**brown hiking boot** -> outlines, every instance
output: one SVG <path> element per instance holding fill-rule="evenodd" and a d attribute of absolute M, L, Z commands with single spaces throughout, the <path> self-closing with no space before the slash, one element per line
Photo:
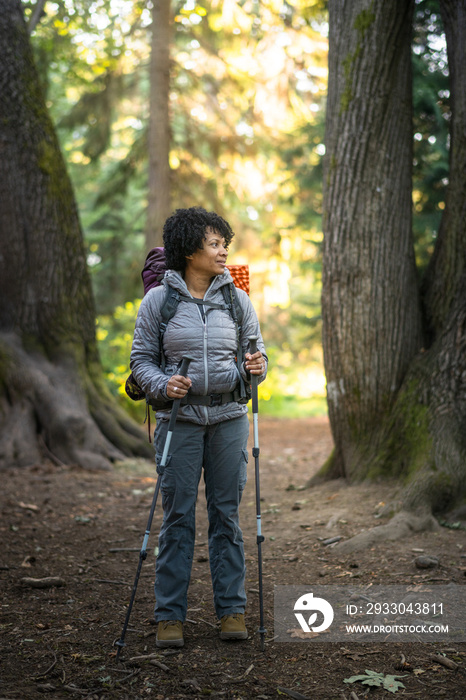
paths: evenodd
<path fill-rule="evenodd" d="M 184 645 L 183 630 L 182 622 L 175 620 L 165 620 L 158 623 L 156 639 L 156 647 L 162 648 L 169 647 L 181 647 Z"/>
<path fill-rule="evenodd" d="M 220 638 L 223 640 L 228 640 L 232 639 L 243 640 L 248 638 L 248 635 L 244 619 L 244 614 L 240 613 L 234 613 L 223 617 L 222 616 L 221 623 Z"/>

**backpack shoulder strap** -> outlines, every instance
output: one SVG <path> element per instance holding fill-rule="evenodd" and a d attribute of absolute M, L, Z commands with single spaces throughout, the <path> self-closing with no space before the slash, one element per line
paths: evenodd
<path fill-rule="evenodd" d="M 169 322 L 176 312 L 180 301 L 192 303 L 199 305 L 203 305 L 223 310 L 230 309 L 231 305 L 230 299 L 225 297 L 225 304 L 219 304 L 214 302 L 192 298 L 179 292 L 169 285 L 167 285 L 167 290 L 165 298 L 160 310 L 162 321 L 161 319 L 160 328 L 162 337 Z"/>
<path fill-rule="evenodd" d="M 221 287 L 224 297 L 225 302 L 230 312 L 235 323 L 239 328 L 239 332 L 241 329 L 243 318 L 243 310 L 238 298 L 236 287 L 233 283 L 228 284 Z"/>
<path fill-rule="evenodd" d="M 236 288 L 233 282 L 222 287 L 223 296 L 228 307 L 235 325 L 237 338 L 237 351 L 236 362 L 238 369 L 240 378 L 239 383 L 239 389 L 240 397 L 243 401 L 248 399 L 248 392 L 246 384 L 239 370 L 243 362 L 243 354 L 241 340 L 241 334 L 243 318 L 244 314 L 243 309 L 239 301 Z"/>
<path fill-rule="evenodd" d="M 159 327 L 159 339 L 161 362 L 161 368 L 164 373 L 165 370 L 165 355 L 163 349 L 163 337 L 169 322 L 176 312 L 181 297 L 179 292 L 169 285 L 167 285 L 167 289 L 164 301 L 160 310 L 162 320 Z"/>
<path fill-rule="evenodd" d="M 179 300 L 182 301 L 196 304 L 200 306 L 207 306 L 211 308 L 221 309 L 224 310 L 228 310 L 230 306 L 230 303 L 221 304 L 207 300 L 195 298 L 181 294 L 179 294 Z"/>
<path fill-rule="evenodd" d="M 223 304 L 217 304 L 213 302 L 199 300 L 182 294 L 169 285 L 167 285 L 167 290 L 164 301 L 160 310 L 161 318 L 159 329 L 161 360 L 161 368 L 163 372 L 165 369 L 165 356 L 163 350 L 163 337 L 169 322 L 172 319 L 176 312 L 180 301 L 190 302 L 192 303 L 206 305 L 214 308 L 225 309 L 230 307 L 231 302 Z"/>
<path fill-rule="evenodd" d="M 160 310 L 162 320 L 160 326 L 162 335 L 165 331 L 168 323 L 175 314 L 179 304 L 181 296 L 174 288 L 167 284 L 167 289 L 164 301 Z"/>

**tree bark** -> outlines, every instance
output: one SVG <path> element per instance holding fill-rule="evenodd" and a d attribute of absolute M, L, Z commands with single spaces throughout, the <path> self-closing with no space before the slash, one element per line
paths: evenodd
<path fill-rule="evenodd" d="M 450 509 L 466 492 L 466 439 L 464 435 L 464 422 L 466 418 L 466 243 L 465 232 L 466 210 L 466 0 L 441 0 L 440 4 L 447 41 L 450 77 L 451 113 L 450 136 L 450 173 L 445 208 L 431 263 L 423 286 L 424 292 L 425 326 L 429 329 L 430 348 L 413 362 L 404 385 L 417 388 L 412 399 L 417 412 L 420 406 L 425 415 L 425 428 L 415 451 L 419 469 L 411 470 L 412 475 L 403 496 L 403 506 L 410 510 L 429 510 L 440 512 Z"/>
<path fill-rule="evenodd" d="M 449 183 L 445 208 L 434 251 L 423 287 L 427 329 L 434 338 L 445 328 L 465 268 L 466 256 L 466 238 L 465 233 L 466 211 L 466 46 L 466 0 L 440 0 L 441 13 L 447 41 L 448 62 L 450 81 L 450 101 L 451 105 Z"/>
<path fill-rule="evenodd" d="M 19 0 L 4 0 L 0 17 L 0 216 L 0 297 L 0 412 L 2 429 L 0 436 L 0 467 L 32 464 L 46 457 L 88 468 L 108 468 L 113 460 L 132 454 L 150 456 L 142 432 L 116 405 L 103 383 L 95 337 L 95 313 L 80 224 L 72 188 L 40 87 Z"/>
<path fill-rule="evenodd" d="M 148 198 L 146 229 L 146 245 L 147 251 L 155 246 L 163 246 L 162 233 L 163 225 L 170 212 L 170 167 L 169 163 L 170 139 L 169 106 L 170 72 L 170 0 L 154 0 L 152 15 L 152 43 L 150 67 L 150 109 L 148 142 L 149 157 Z"/>
<path fill-rule="evenodd" d="M 417 295 L 407 199 L 411 196 L 410 174 L 411 132 L 406 123 L 393 131 L 388 160 L 399 168 L 398 178 L 388 164 L 385 188 L 390 191 L 385 208 L 379 207 L 375 221 L 382 253 L 377 246 L 367 248 L 369 261 L 379 270 L 370 280 L 371 295 L 363 299 L 358 292 L 361 283 L 339 262 L 343 253 L 355 247 L 357 262 L 364 251 L 359 238 L 364 238 L 371 212 L 355 216 L 351 207 L 352 198 L 365 203 L 370 182 L 358 169 L 369 140 L 381 145 L 380 171 L 368 166 L 374 189 L 385 171 L 386 147 L 373 127 L 370 134 L 361 134 L 359 128 L 364 123 L 365 111 L 354 116 L 350 109 L 357 93 L 353 86 L 348 107 L 333 121 L 337 101 L 343 93 L 336 57 L 331 58 L 329 83 L 340 83 L 340 89 L 329 90 L 333 100 L 329 120 L 324 265 L 326 269 L 323 296 L 326 361 L 332 381 L 343 380 L 334 392 L 329 386 L 329 411 L 337 449 L 329 465 L 349 478 L 383 477 L 396 479 L 399 491 L 391 508 L 399 511 L 391 521 L 337 546 L 347 552 L 366 547 L 382 539 L 396 539 L 422 529 L 436 527 L 432 515 L 450 510 L 466 493 L 466 439 L 463 431 L 466 417 L 466 241 L 464 235 L 466 209 L 466 0 L 441 0 L 441 6 L 448 46 L 452 111 L 451 126 L 450 177 L 444 213 L 432 260 L 423 284 L 421 301 Z M 404 70 L 393 70 L 393 82 L 379 82 L 367 107 L 368 112 L 378 103 L 381 121 L 393 119 L 392 95 L 409 95 Z M 332 47 L 341 49 L 345 27 L 349 27 L 354 43 L 358 31 L 353 17 L 339 18 Z M 346 189 L 338 184 L 339 155 L 346 145 L 350 151 Z M 377 16 L 384 8 L 401 20 L 402 7 L 393 2 L 377 4 Z M 379 62 L 379 51 L 388 59 L 383 38 L 378 35 L 372 50 L 374 63 Z M 372 369 L 378 366 L 373 385 L 364 380 L 362 367 Z M 387 42 L 401 35 L 386 17 Z M 363 324 L 354 323 L 350 312 L 359 302 Z M 380 295 L 385 299 L 383 321 L 373 317 L 383 311 L 372 299 Z M 405 35 L 403 61 L 409 66 Z M 379 101 L 377 90 L 385 95 L 386 107 Z M 371 330 L 380 335 L 381 345 L 377 345 Z M 348 398 L 348 385 L 358 395 Z M 356 375 L 348 380 L 344 371 Z M 386 347 L 386 335 L 393 341 Z M 327 465 L 326 475 L 334 473 Z"/>
<path fill-rule="evenodd" d="M 364 0 L 331 1 L 329 5 L 329 77 L 324 174 L 324 223 L 322 314 L 324 359 L 327 377 L 329 415 L 336 447 L 329 473 L 355 479 L 364 478 L 369 473 L 371 457 L 380 441 L 380 422 L 393 405 L 411 360 L 422 345 L 421 316 L 411 226 L 411 179 L 412 145 L 410 45 L 413 3 L 400 0 L 371 4 Z"/>

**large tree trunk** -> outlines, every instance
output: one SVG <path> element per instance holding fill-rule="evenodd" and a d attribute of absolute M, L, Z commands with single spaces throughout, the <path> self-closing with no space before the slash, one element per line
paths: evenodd
<path fill-rule="evenodd" d="M 154 0 L 152 15 L 152 43 L 150 67 L 150 103 L 149 136 L 148 140 L 149 154 L 148 199 L 146 227 L 146 246 L 147 250 L 155 246 L 163 246 L 162 235 L 163 224 L 170 213 L 170 167 L 169 162 L 170 140 L 169 108 L 170 60 L 169 54 L 170 44 L 170 0 Z"/>
<path fill-rule="evenodd" d="M 424 285 L 425 295 L 426 322 L 433 337 L 437 336 L 446 327 L 458 290 L 458 286 L 465 271 L 466 253 L 466 68 L 466 0 L 440 0 L 441 13 L 447 41 L 448 61 L 450 80 L 450 99 L 451 107 L 449 181 L 446 204 L 434 252 Z"/>
<path fill-rule="evenodd" d="M 465 233 L 466 211 L 466 0 L 441 0 L 440 4 L 447 41 L 450 77 L 451 108 L 450 143 L 450 175 L 445 208 L 433 256 L 423 287 L 423 307 L 425 311 L 425 326 L 428 330 L 429 346 L 411 365 L 396 407 L 394 429 L 390 431 L 391 445 L 398 439 L 396 464 L 401 465 L 412 474 L 402 498 L 403 507 L 410 510 L 442 512 L 452 507 L 466 492 L 466 435 L 464 429 L 466 417 L 466 240 Z M 406 446 L 410 446 L 411 458 L 406 460 Z"/>
<path fill-rule="evenodd" d="M 362 478 L 368 474 L 372 455 L 377 448 L 381 421 L 393 404 L 411 360 L 422 344 L 420 307 L 411 228 L 411 187 L 412 141 L 410 46 L 413 3 L 401 0 L 373 4 L 363 0 L 329 2 L 329 84 L 326 133 L 326 156 L 324 178 L 324 227 L 322 312 L 324 358 L 327 378 L 329 415 L 336 447 L 331 469 L 333 475 L 344 475 L 351 479 Z"/>
<path fill-rule="evenodd" d="M 421 305 L 413 291 L 412 250 L 406 208 L 396 228 L 404 231 L 402 240 L 387 233 L 391 219 L 388 209 L 377 224 L 387 248 L 379 260 L 369 249 L 369 259 L 378 266 L 378 278 L 372 280 L 386 300 L 385 316 L 392 319 L 387 351 L 404 358 L 397 371 L 391 370 L 392 385 L 386 372 L 387 355 L 375 353 L 380 368 L 368 397 L 362 393 L 365 410 L 359 414 L 352 409 L 355 399 L 347 400 L 345 394 L 336 396 L 336 403 L 329 392 L 330 417 L 337 447 L 333 462 L 351 479 L 372 476 L 396 477 L 401 487 L 395 506 L 400 510 L 391 521 L 367 533 L 362 533 L 339 548 L 347 551 L 366 547 L 380 539 L 394 539 L 433 525 L 432 513 L 446 512 L 466 494 L 466 436 L 464 430 L 466 411 L 466 243 L 463 230 L 466 216 L 466 1 L 442 0 L 441 5 L 448 46 L 452 100 L 450 178 L 445 211 L 431 264 L 423 284 Z M 343 206 L 343 214 L 328 216 L 324 263 L 329 267 L 323 299 L 325 309 L 326 359 L 334 380 L 338 378 L 334 368 L 343 366 L 330 337 L 334 331 L 332 324 L 354 304 L 359 283 L 343 284 L 335 275 L 334 257 L 340 257 L 341 231 L 347 230 L 351 243 L 358 246 L 359 228 L 347 229 L 348 208 Z M 374 325 L 373 314 L 382 310 L 369 303 L 363 312 L 363 326 L 344 326 L 338 348 L 345 347 L 347 367 L 354 366 L 355 384 L 361 381 L 357 368 L 374 356 L 368 330 Z M 410 162 L 397 153 L 399 177 L 392 180 L 390 190 L 404 201 L 410 194 Z M 335 203 L 332 169 L 335 141 L 329 143 L 327 207 Z M 404 131 L 393 133 L 394 149 L 402 142 L 409 154 L 408 134 Z M 361 159 L 360 149 L 353 139 L 350 160 L 357 165 Z M 364 198 L 367 181 L 352 180 L 359 196 Z M 383 3 L 384 9 L 397 16 L 397 2 Z M 396 86 L 381 83 L 379 91 L 397 92 Z M 337 294 L 344 309 L 340 313 L 334 301 Z M 354 454 L 359 455 L 358 468 L 354 469 Z M 397 260 L 399 278 L 392 275 Z M 421 322 L 426 332 L 421 346 Z M 365 429 L 372 441 L 368 450 Z M 381 37 L 377 36 L 377 47 L 384 46 Z M 406 307 L 403 314 L 399 305 L 404 301 Z M 354 21 L 347 20 L 347 25 L 354 28 Z M 410 65 L 405 51 L 404 61 Z M 412 320 L 406 324 L 407 313 Z M 389 161 L 395 157 L 392 150 Z"/>
<path fill-rule="evenodd" d="M 72 189 L 40 88 L 19 0 L 4 0 L 0 20 L 0 235 L 1 246 L 0 267 L 0 467 L 32 464 L 46 457 L 88 468 L 108 468 L 113 460 L 132 454 L 149 455 L 142 432 L 115 404 L 103 383 L 96 345 L 94 304 L 86 263 L 81 229 Z"/>

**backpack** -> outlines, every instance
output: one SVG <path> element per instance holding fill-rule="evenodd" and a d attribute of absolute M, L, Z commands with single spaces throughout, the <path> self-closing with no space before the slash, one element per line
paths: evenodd
<path fill-rule="evenodd" d="M 161 368 L 165 369 L 165 357 L 163 351 L 163 336 L 170 320 L 175 314 L 181 300 L 215 308 L 228 309 L 235 325 L 237 338 L 237 355 L 235 359 L 238 367 L 242 365 L 241 328 L 243 312 L 236 293 L 236 286 L 249 293 L 249 282 L 248 267 L 244 265 L 229 265 L 228 268 L 235 282 L 221 287 L 224 298 L 224 305 L 213 302 L 197 300 L 182 294 L 168 285 L 167 292 L 161 310 L 162 321 L 160 327 Z M 164 249 L 160 246 L 149 250 L 141 275 L 144 287 L 144 295 L 151 289 L 161 285 L 166 269 Z M 144 399 L 156 410 L 170 409 L 174 400 L 154 399 L 148 399 L 131 372 L 125 384 L 125 392 L 134 402 Z M 235 400 L 241 403 L 247 403 L 251 397 L 251 386 L 244 381 L 240 373 L 240 380 L 238 386 L 234 392 Z"/>

